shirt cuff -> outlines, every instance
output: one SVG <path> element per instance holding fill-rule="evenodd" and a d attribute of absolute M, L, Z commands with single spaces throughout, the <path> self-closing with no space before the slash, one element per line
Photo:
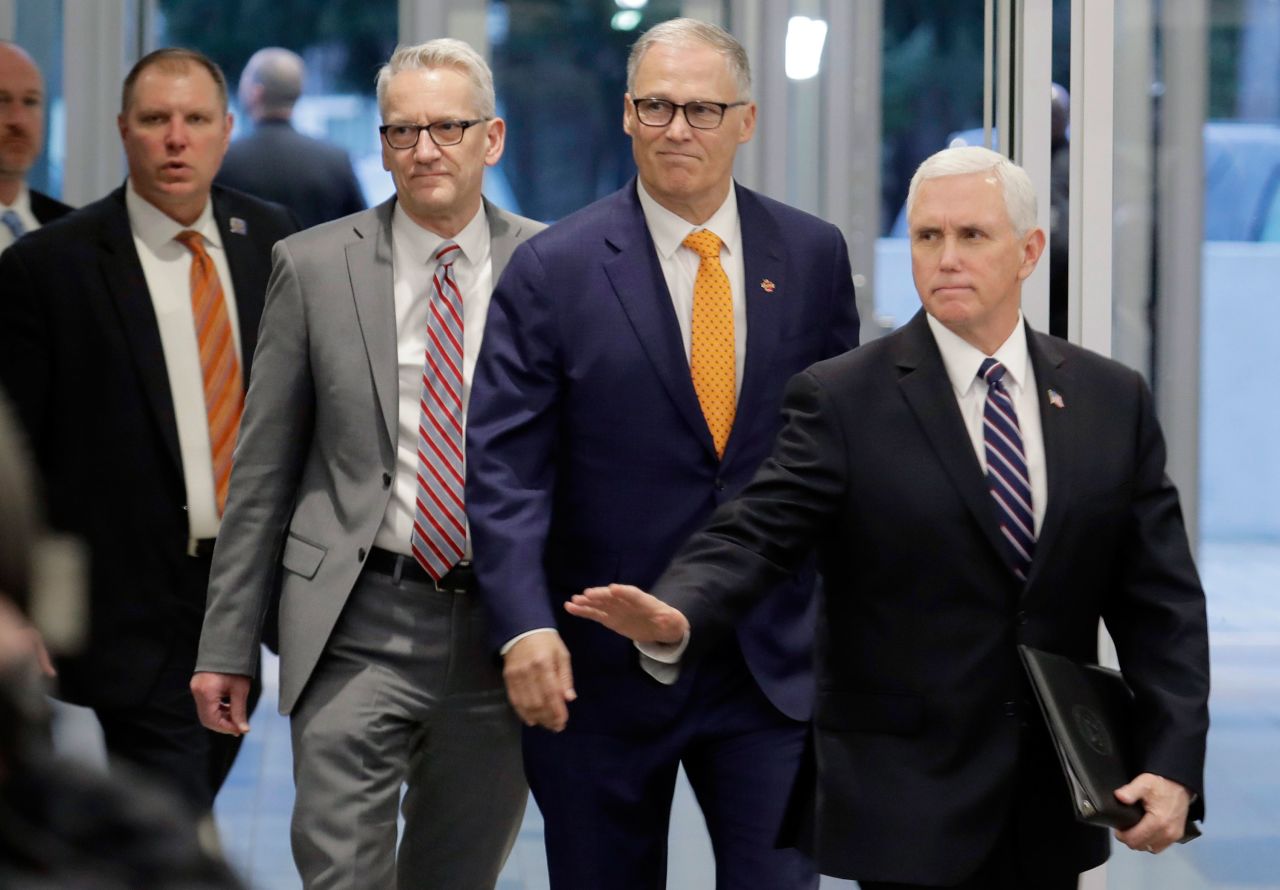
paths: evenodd
<path fill-rule="evenodd" d="M 517 635 L 509 640 L 500 648 L 499 654 L 504 657 L 517 643 L 525 638 L 535 634 L 551 632 L 552 633 L 558 633 L 557 629 L 553 627 L 545 627 L 530 630 Z"/>
<path fill-rule="evenodd" d="M 638 642 L 634 644 L 640 654 L 640 663 L 643 670 L 660 683 L 667 685 L 673 685 L 679 677 L 682 657 L 688 646 L 691 635 L 687 629 L 682 639 L 678 643 Z"/>

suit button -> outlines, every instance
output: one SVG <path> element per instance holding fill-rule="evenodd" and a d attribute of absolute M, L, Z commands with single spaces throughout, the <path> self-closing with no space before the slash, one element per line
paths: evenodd
<path fill-rule="evenodd" d="M 726 486 L 726 485 L 723 479 L 716 479 L 714 484 L 717 491 L 724 491 Z"/>
<path fill-rule="evenodd" d="M 1004 704 L 1004 712 L 1006 716 L 1014 717 L 1018 715 L 1019 711 L 1018 702 L 1014 701 L 1006 701 Z"/>
<path fill-rule="evenodd" d="M 358 548 L 358 560 L 362 563 L 365 559 L 367 554 L 365 548 Z"/>
<path fill-rule="evenodd" d="M 1016 615 L 1016 621 L 1018 625 L 1026 625 L 1028 618 L 1026 612 L 1019 610 Z"/>
<path fill-rule="evenodd" d="M 386 473 L 384 472 L 382 476 L 382 483 L 384 488 L 389 488 L 392 481 L 392 477 L 390 473 Z"/>

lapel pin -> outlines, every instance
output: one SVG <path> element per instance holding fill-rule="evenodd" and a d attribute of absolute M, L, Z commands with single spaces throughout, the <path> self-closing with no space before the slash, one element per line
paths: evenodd
<path fill-rule="evenodd" d="M 236 217 L 229 218 L 229 228 L 231 233 L 238 235 L 247 235 L 247 224 L 243 219 Z"/>
<path fill-rule="evenodd" d="M 1054 407 L 1060 409 L 1065 408 L 1065 404 L 1061 395 L 1052 389 L 1047 389 L 1048 402 Z"/>
<path fill-rule="evenodd" d="M 776 285 L 770 279 L 766 278 L 760 282 L 760 288 L 767 293 L 773 293 L 776 287 Z"/>

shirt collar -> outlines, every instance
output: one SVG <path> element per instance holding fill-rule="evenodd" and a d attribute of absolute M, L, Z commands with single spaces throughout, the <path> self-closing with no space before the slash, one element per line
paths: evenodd
<path fill-rule="evenodd" d="M 979 367 L 988 356 L 956 334 L 932 316 L 926 313 L 926 318 L 940 352 L 949 378 L 958 396 L 964 397 L 976 383 Z M 1006 369 L 1006 380 L 1014 387 L 1021 387 L 1027 379 L 1027 369 L 1029 360 L 1025 325 L 1020 311 L 1013 332 L 991 357 L 997 359 Z"/>
<path fill-rule="evenodd" d="M 487 216 L 483 202 L 475 215 L 459 233 L 451 239 L 445 238 L 417 224 L 404 212 L 400 210 L 397 201 L 392 214 L 392 229 L 394 238 L 406 257 L 420 257 L 422 264 L 433 263 L 432 258 L 442 243 L 450 239 L 458 245 L 463 255 L 473 267 L 479 266 L 488 256 L 490 244 Z"/>
<path fill-rule="evenodd" d="M 0 201 L 0 213 L 8 210 L 12 210 L 16 212 L 21 216 L 34 217 L 30 205 L 30 193 L 27 185 L 24 181 L 20 183 L 18 192 L 12 204 L 6 205 Z"/>
<path fill-rule="evenodd" d="M 191 225 L 184 225 L 173 219 L 137 193 L 130 178 L 126 191 L 126 208 L 132 233 L 154 251 L 158 251 L 183 231 L 192 230 L 201 234 L 207 245 L 222 249 L 221 235 L 213 215 L 211 198 L 207 200 L 201 213 Z"/>
<path fill-rule="evenodd" d="M 708 229 L 718 236 L 723 244 L 722 251 L 731 252 L 731 245 L 738 240 L 736 236 L 740 225 L 736 200 L 736 187 L 731 183 L 725 201 L 703 225 L 694 225 L 661 205 L 646 190 L 641 181 L 637 178 L 637 192 L 646 223 L 659 256 L 668 261 L 682 245 L 685 238 L 694 231 Z"/>

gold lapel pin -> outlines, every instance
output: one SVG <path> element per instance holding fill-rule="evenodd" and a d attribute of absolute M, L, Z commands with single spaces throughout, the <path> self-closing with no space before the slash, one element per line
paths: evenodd
<path fill-rule="evenodd" d="M 766 278 L 760 282 L 760 288 L 767 293 L 773 293 L 776 287 L 776 285 L 770 279 Z"/>

